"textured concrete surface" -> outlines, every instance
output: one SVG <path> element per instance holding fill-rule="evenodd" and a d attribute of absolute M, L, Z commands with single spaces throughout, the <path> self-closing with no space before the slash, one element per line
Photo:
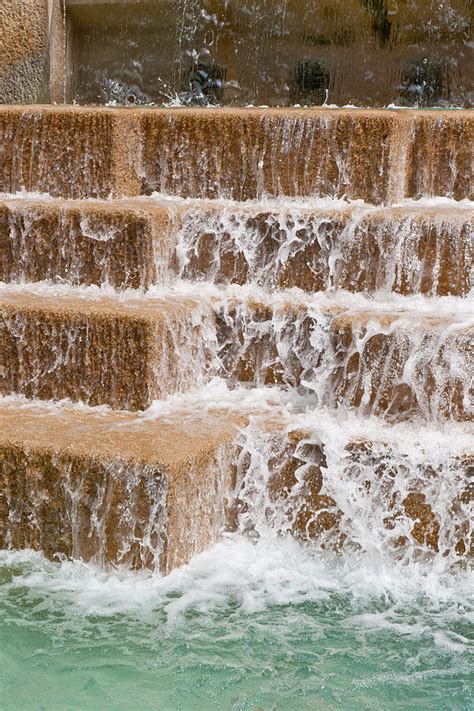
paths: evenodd
<path fill-rule="evenodd" d="M 48 11 L 48 0 L 3 0 L 0 4 L 0 103 L 32 103 L 49 101 L 49 51 L 48 28 L 49 24 Z"/>
<path fill-rule="evenodd" d="M 101 201 L 29 200 L 21 199 L 0 200 L 0 282 L 31 282 L 47 280 L 74 285 L 107 284 L 117 289 L 135 288 L 146 289 L 167 279 L 175 254 L 172 229 L 173 215 L 167 208 L 157 205 L 146 206 L 145 201 Z"/>
<path fill-rule="evenodd" d="M 157 192 L 195 198 L 229 198 L 237 200 L 285 196 L 361 199 L 374 204 L 389 204 L 405 198 L 444 196 L 459 200 L 471 196 L 473 187 L 471 146 L 474 126 L 470 111 L 406 111 L 307 109 L 278 110 L 250 109 L 127 109 L 64 107 L 12 107 L 0 110 L 0 140 L 5 146 L 3 165 L 0 164 L 0 192 L 15 192 L 23 188 L 65 198 L 128 196 Z"/>
<path fill-rule="evenodd" d="M 0 406 L 0 547 L 33 548 L 52 558 L 59 553 L 104 565 L 117 564 L 137 569 L 145 567 L 166 572 L 185 563 L 195 554 L 217 541 L 226 523 L 226 502 L 230 499 L 233 483 L 233 462 L 237 455 L 235 441 L 240 425 L 245 423 L 245 417 L 223 412 L 201 417 L 180 411 L 173 417 L 153 419 L 138 418 L 130 414 L 106 413 L 54 407 L 43 404 L 10 404 Z"/>
<path fill-rule="evenodd" d="M 173 299 L 149 301 L 138 299 L 120 302 L 112 298 L 88 298 L 45 296 L 20 292 L 1 293 L 1 332 L 2 368 L 0 372 L 0 391 L 4 394 L 16 393 L 45 400 L 69 398 L 73 401 L 81 400 L 91 405 L 106 404 L 117 409 L 141 410 L 147 408 L 153 401 L 204 383 L 206 377 L 208 356 L 204 335 L 210 309 L 201 309 L 201 318 L 195 303 L 189 299 Z"/>
<path fill-rule="evenodd" d="M 291 388 L 304 387 L 317 396 L 319 405 L 355 411 L 360 415 L 379 415 L 392 422 L 412 419 L 420 416 L 424 419 L 470 421 L 474 420 L 474 411 L 469 402 L 469 385 L 472 366 L 472 341 L 474 329 L 470 320 L 448 316 L 398 311 L 394 308 L 385 312 L 369 306 L 363 309 L 341 308 L 324 309 L 319 305 L 314 307 L 297 304 L 288 296 L 277 306 L 253 302 L 243 307 L 238 304 L 227 312 L 219 325 L 220 354 L 226 376 L 253 386 L 277 384 Z"/>
<path fill-rule="evenodd" d="M 470 270 L 474 216 L 471 210 L 446 204 L 426 207 L 364 208 L 359 206 L 336 209 L 293 208 L 290 201 L 273 210 L 263 204 L 218 204 L 198 201 L 178 202 L 147 198 L 95 201 L 71 201 L 59 199 L 27 199 L 23 197 L 0 199 L 0 281 L 17 283 L 49 280 L 74 286 L 106 284 L 118 289 L 133 288 L 147 289 L 154 285 L 168 285 L 177 277 L 221 284 L 250 283 L 269 289 L 298 287 L 309 293 L 336 288 L 369 294 L 384 291 L 412 295 L 443 296 L 447 295 L 466 296 L 470 289 Z"/>

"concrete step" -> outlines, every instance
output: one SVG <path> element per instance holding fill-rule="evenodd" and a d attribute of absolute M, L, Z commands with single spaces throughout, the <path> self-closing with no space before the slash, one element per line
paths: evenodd
<path fill-rule="evenodd" d="M 233 493 L 237 449 L 235 441 L 240 426 L 246 423 L 244 417 L 226 412 L 201 417 L 180 411 L 173 416 L 149 420 L 128 414 L 49 406 L 44 404 L 0 400 L 0 548 L 37 549 L 53 560 L 58 555 L 95 562 L 100 565 L 122 565 L 133 569 L 146 568 L 167 573 L 218 540 L 226 524 L 226 506 Z"/>
<path fill-rule="evenodd" d="M 141 299 L 122 300 L 104 296 L 88 297 L 74 292 L 57 296 L 19 290 L 10 292 L 3 290 L 1 298 L 3 360 L 0 387 L 2 394 L 18 393 L 30 398 L 81 401 L 90 405 L 105 404 L 117 409 L 145 410 L 153 401 L 204 383 L 212 358 L 212 339 L 208 338 L 208 329 L 214 334 L 214 317 L 209 307 L 195 300 L 182 298 L 148 301 Z"/>
<path fill-rule="evenodd" d="M 458 200 L 472 196 L 472 164 L 470 152 L 473 121 L 469 111 L 403 111 L 314 108 L 310 109 L 124 109 L 40 106 L 20 107 L 2 106 L 0 113 L 0 141 L 3 146 L 3 159 L 0 171 L 0 192 L 12 193 L 24 189 L 66 198 L 129 196 L 159 192 L 182 197 L 252 199 L 268 196 L 304 196 L 361 199 L 374 204 L 388 203 L 405 198 L 444 196 Z"/>
<path fill-rule="evenodd" d="M 0 201 L 0 280 L 7 282 L 30 282 L 48 280 L 74 285 L 107 284 L 117 289 L 134 288 L 147 289 L 156 284 L 167 284 L 177 277 L 220 284 L 256 284 L 270 290 L 298 287 L 308 292 L 343 289 L 370 294 L 391 291 L 407 295 L 417 294 L 466 296 L 471 289 L 473 212 L 469 207 L 450 202 L 433 206 L 407 202 L 403 207 L 377 208 L 328 203 L 320 207 L 289 201 L 268 201 L 249 205 L 245 203 L 158 200 L 75 201 L 8 197 Z"/>
<path fill-rule="evenodd" d="M 112 201 L 73 201 L 57 199 L 22 199 L 7 198 L 0 201 L 0 282 L 33 282 L 47 280 L 74 285 L 109 285 L 117 289 L 147 289 L 154 284 L 167 282 L 176 275 L 175 260 L 175 236 L 172 229 L 173 211 L 163 205 L 130 200 Z"/>
<path fill-rule="evenodd" d="M 249 386 L 270 384 L 312 395 L 321 406 L 350 408 L 364 415 L 377 414 L 394 421 L 411 418 L 469 420 L 474 416 L 470 387 L 474 327 L 469 304 L 444 306 L 427 300 L 405 307 L 403 297 L 396 303 L 372 303 L 362 298 L 299 297 L 292 294 L 270 296 L 263 293 L 213 290 L 206 294 L 203 285 L 196 285 L 186 294 L 166 292 L 160 297 L 117 298 L 78 290 L 1 288 L 3 329 L 1 393 L 40 398 L 81 400 L 91 405 L 106 404 L 119 409 L 145 409 L 155 400 L 202 385 L 214 376 L 224 377 L 230 384 L 245 383 Z"/>
<path fill-rule="evenodd" d="M 160 414 L 113 413 L 102 408 L 68 407 L 13 398 L 0 399 L 0 546 L 7 548 L 33 548 L 54 559 L 58 555 L 95 562 L 102 566 L 120 565 L 135 569 L 146 568 L 167 573 L 219 539 L 224 530 L 237 530 L 255 537 L 272 529 L 275 534 L 290 534 L 321 549 L 381 551 L 416 560 L 425 555 L 451 556 L 455 561 L 473 552 L 469 510 L 472 494 L 468 484 L 474 461 L 470 434 L 457 424 L 434 430 L 403 425 L 388 428 L 373 421 L 344 416 L 338 421 L 325 410 L 292 415 L 262 390 L 258 396 L 240 394 L 240 401 L 209 403 L 209 397 L 181 403 Z"/>

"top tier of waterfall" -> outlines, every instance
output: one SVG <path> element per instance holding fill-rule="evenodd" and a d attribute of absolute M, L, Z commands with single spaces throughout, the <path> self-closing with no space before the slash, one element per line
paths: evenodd
<path fill-rule="evenodd" d="M 289 105 L 321 105 L 327 98 L 330 103 L 384 106 L 394 102 L 401 105 L 467 105 L 472 99 L 472 79 L 469 75 L 470 3 L 465 0 L 398 2 L 391 0 L 200 0 L 151 0 L 136 2 L 94 2 L 90 0 L 67 0 L 67 19 L 73 61 L 68 75 L 67 98 L 83 103 L 101 103 L 112 101 L 123 104 L 177 101 L 201 105 L 206 103 Z"/>
<path fill-rule="evenodd" d="M 4 0 L 6 11 L 0 22 L 7 47 L 0 71 L 0 103 L 65 103 L 131 105 L 164 104 L 245 106 L 249 104 L 275 106 L 335 104 L 380 107 L 391 105 L 418 107 L 472 107 L 474 100 L 471 0 L 249 0 L 49 0 Z M 44 26 L 44 39 L 38 36 L 38 26 Z"/>
<path fill-rule="evenodd" d="M 65 198 L 99 198 L 148 195 L 154 192 L 185 198 L 248 200 L 285 197 L 362 200 L 374 204 L 392 204 L 404 199 L 443 197 L 459 201 L 472 198 L 472 123 L 469 111 L 371 111 L 319 109 L 266 110 L 258 109 L 143 109 L 125 110 L 106 108 L 64 107 L 5 107 L 0 116 L 0 137 L 4 146 L 3 162 L 0 166 L 0 192 L 15 193 L 24 189 Z"/>

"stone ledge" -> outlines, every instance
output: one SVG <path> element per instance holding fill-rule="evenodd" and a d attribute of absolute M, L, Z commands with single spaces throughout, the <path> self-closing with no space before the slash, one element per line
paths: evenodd
<path fill-rule="evenodd" d="M 186 412 L 176 412 L 174 417 L 151 419 L 137 418 L 130 414 L 53 407 L 43 403 L 16 403 L 0 404 L 0 548 L 34 548 L 52 559 L 57 554 L 84 560 L 93 560 L 102 566 L 121 565 L 136 569 L 143 567 L 167 573 L 218 540 L 226 524 L 226 506 L 232 495 L 237 432 L 246 418 L 221 411 L 201 418 Z"/>
<path fill-rule="evenodd" d="M 0 108 L 0 136 L 5 147 L 3 169 L 0 173 L 0 191 L 10 193 L 23 189 L 66 198 L 100 198 L 128 196 L 158 192 L 186 197 L 244 200 L 273 196 L 327 197 L 364 200 L 376 204 L 386 204 L 408 197 L 447 196 L 457 200 L 472 196 L 472 168 L 470 150 L 473 123 L 470 111 L 410 111 L 330 109 L 132 109 L 19 106 Z"/>
<path fill-rule="evenodd" d="M 220 375 L 231 384 L 244 383 L 250 386 L 273 385 L 312 393 L 324 407 L 347 407 L 365 415 L 379 415 L 394 421 L 416 418 L 467 421 L 474 417 L 469 398 L 469 386 L 473 332 L 472 318 L 465 308 L 458 312 L 396 308 L 390 304 L 352 307 L 345 301 L 323 297 L 307 297 L 288 292 L 263 298 L 263 294 L 243 298 L 230 291 L 206 293 L 199 283 L 185 296 L 165 291 L 161 298 L 146 296 L 98 296 L 72 289 L 55 291 L 54 287 L 4 287 L 1 291 L 4 363 L 1 384 L 3 394 L 20 394 L 47 400 L 68 398 L 92 405 L 107 404 L 117 409 L 145 410 L 153 400 L 205 385 L 212 376 Z"/>
<path fill-rule="evenodd" d="M 117 289 L 147 289 L 155 285 L 168 285 L 177 277 L 226 285 L 252 283 L 269 290 L 298 287 L 310 293 L 338 289 L 372 294 L 378 291 L 435 296 L 454 295 L 464 297 L 470 292 L 470 264 L 473 211 L 461 205 L 418 206 L 414 204 L 395 208 L 369 208 L 358 205 L 328 209 L 292 205 L 291 201 L 253 204 L 191 201 L 183 202 L 141 198 L 107 201 L 17 198 L 0 198 L 0 281 L 19 283 L 48 280 L 69 285 L 107 285 Z"/>
<path fill-rule="evenodd" d="M 201 308 L 191 299 L 146 300 L 142 299 L 92 298 L 73 296 L 44 296 L 20 290 L 1 293 L 3 364 L 0 385 L 3 394 L 15 393 L 44 400 L 69 398 L 73 401 L 80 400 L 90 405 L 107 404 L 117 409 L 144 410 L 153 401 L 200 384 L 206 381 L 208 361 L 211 357 L 203 335 L 211 308 Z"/>

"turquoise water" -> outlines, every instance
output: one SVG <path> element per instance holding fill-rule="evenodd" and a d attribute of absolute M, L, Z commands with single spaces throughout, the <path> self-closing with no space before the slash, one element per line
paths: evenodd
<path fill-rule="evenodd" d="M 155 709 L 159 710 L 258 709 L 400 709 L 459 710 L 472 708 L 472 608 L 468 605 L 471 586 L 466 572 L 448 573 L 425 566 L 405 570 L 361 558 L 348 564 L 300 549 L 294 542 L 272 540 L 255 544 L 234 535 L 166 579 L 122 572 L 106 573 L 79 563 L 50 563 L 34 552 L 0 553 L 1 709 Z"/>

